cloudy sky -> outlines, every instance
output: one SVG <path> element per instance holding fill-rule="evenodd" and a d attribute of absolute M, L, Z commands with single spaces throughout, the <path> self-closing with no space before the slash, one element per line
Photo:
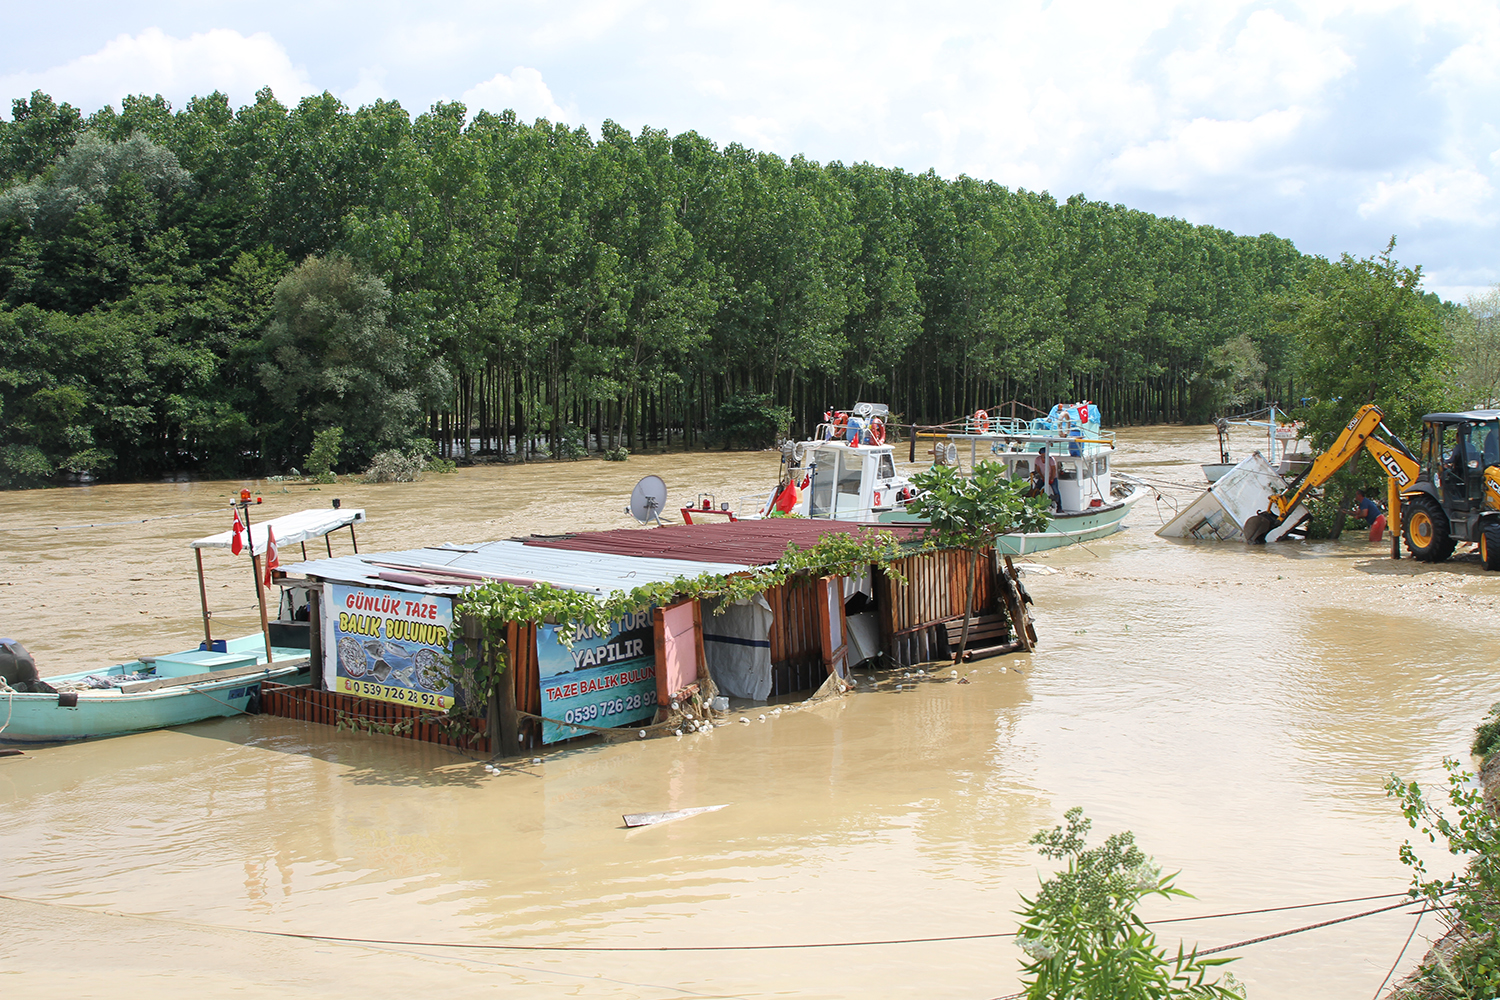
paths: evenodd
<path fill-rule="evenodd" d="M 1232 0 L 1027 0 L 884 2 L 630 0 L 430 2 L 312 0 L 65 2 L 9 10 L 0 44 L 0 100 L 41 90 L 90 112 L 129 93 L 161 94 L 179 107 L 189 96 L 223 90 L 237 106 L 267 85 L 286 103 L 327 89 L 353 107 L 384 97 L 418 113 L 440 99 L 584 125 L 596 133 L 601 121 L 686 131 L 777 153 L 975 176 L 1063 197 L 1076 193 L 1249 234 L 1272 232 L 1322 256 L 1375 254 L 1395 234 L 1402 263 L 1423 265 L 1428 288 L 1456 300 L 1500 281 L 1500 5 L 1493 0 L 1237 3 Z"/>

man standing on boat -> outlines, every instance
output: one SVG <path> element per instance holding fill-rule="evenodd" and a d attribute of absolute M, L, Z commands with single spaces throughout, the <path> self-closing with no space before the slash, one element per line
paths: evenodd
<path fill-rule="evenodd" d="M 1058 464 L 1055 458 L 1049 455 L 1047 447 L 1043 445 L 1039 450 L 1034 466 L 1032 477 L 1033 488 L 1031 495 L 1036 496 L 1045 491 L 1051 494 L 1055 510 L 1061 512 L 1062 505 L 1058 483 Z"/>

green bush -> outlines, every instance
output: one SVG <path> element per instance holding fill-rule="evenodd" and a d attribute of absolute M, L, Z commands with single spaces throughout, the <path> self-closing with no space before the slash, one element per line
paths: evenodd
<path fill-rule="evenodd" d="M 586 442 L 586 429 L 570 423 L 563 426 L 558 440 L 556 457 L 561 459 L 576 460 L 587 454 Z"/>
<path fill-rule="evenodd" d="M 602 454 L 604 461 L 615 461 L 622 462 L 627 460 L 630 453 L 628 449 L 622 445 L 605 450 Z"/>
<path fill-rule="evenodd" d="M 337 480 L 332 471 L 338 461 L 344 434 L 343 427 L 331 427 L 314 433 L 311 449 L 305 460 L 307 474 L 319 482 L 333 482 Z"/>
<path fill-rule="evenodd" d="M 414 449 L 408 452 L 393 449 L 377 453 L 362 478 L 368 483 L 411 482 L 418 481 L 430 462 L 420 449 Z"/>
<path fill-rule="evenodd" d="M 1500 751 L 1500 702 L 1492 705 L 1486 717 L 1475 731 L 1475 737 L 1471 747 L 1471 753 L 1482 760 L 1486 760 L 1490 754 Z"/>
<path fill-rule="evenodd" d="M 1408 839 L 1401 847 L 1398 855 L 1412 870 L 1411 897 L 1426 900 L 1461 938 L 1451 957 L 1440 956 L 1420 968 L 1412 985 L 1402 992 L 1412 996 L 1482 998 L 1500 997 L 1500 945 L 1495 930 L 1500 921 L 1500 821 L 1485 805 L 1483 791 L 1474 784 L 1474 775 L 1462 769 L 1459 762 L 1450 758 L 1442 761 L 1447 774 L 1446 798 L 1457 814 L 1451 818 L 1440 804 L 1429 802 L 1417 782 L 1405 782 L 1393 775 L 1386 783 L 1387 795 L 1399 799 L 1407 823 L 1434 844 L 1440 834 L 1450 855 L 1469 858 L 1461 871 L 1445 879 L 1427 877 L 1425 866 Z"/>
<path fill-rule="evenodd" d="M 791 411 L 789 406 L 775 406 L 772 395 L 761 393 L 741 393 L 729 397 L 717 408 L 712 419 L 709 440 L 711 444 L 739 450 L 761 449 L 773 446 L 779 438 L 785 435 L 790 425 Z"/>
<path fill-rule="evenodd" d="M 1085 837 L 1092 823 L 1075 807 L 1065 814 L 1067 826 L 1039 832 L 1030 840 L 1047 859 L 1067 860 L 1067 869 L 1044 881 L 1034 899 L 1023 898 L 1022 921 L 1016 942 L 1032 960 L 1023 964 L 1027 1000 L 1078 1000 L 1142 998 L 1244 998 L 1244 988 L 1228 974 L 1222 982 L 1206 980 L 1210 970 L 1234 959 L 1202 958 L 1179 947 L 1174 957 L 1156 945 L 1155 935 L 1135 912 L 1140 900 L 1148 895 L 1167 897 L 1190 895 L 1172 885 L 1175 876 L 1163 876 L 1158 866 L 1136 846 L 1130 831 L 1112 835 L 1100 847 L 1085 848 Z"/>

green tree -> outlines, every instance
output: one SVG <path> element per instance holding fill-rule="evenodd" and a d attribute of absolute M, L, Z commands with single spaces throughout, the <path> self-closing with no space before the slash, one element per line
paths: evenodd
<path fill-rule="evenodd" d="M 1482 294 L 1470 296 L 1462 307 L 1445 312 L 1444 329 L 1451 341 L 1456 362 L 1457 404 L 1463 407 L 1490 407 L 1500 404 L 1500 283 Z"/>
<path fill-rule="evenodd" d="M 1385 413 L 1387 424 L 1401 437 L 1419 435 L 1423 413 L 1439 409 L 1448 403 L 1451 358 L 1437 309 L 1420 292 L 1421 268 L 1402 267 L 1393 257 L 1395 238 L 1377 257 L 1357 259 L 1345 253 L 1336 263 L 1319 262 L 1312 268 L 1304 289 L 1290 300 L 1290 319 L 1302 343 L 1302 385 L 1317 401 L 1308 409 L 1307 422 L 1315 446 L 1326 448 L 1343 428 L 1353 411 L 1365 402 L 1377 402 Z"/>
<path fill-rule="evenodd" d="M 411 339 L 388 322 L 390 295 L 381 279 L 358 270 L 350 258 L 336 254 L 326 258 L 309 257 L 276 287 L 273 317 L 261 344 L 265 357 L 258 374 L 271 402 L 282 415 L 278 422 L 263 426 L 265 460 L 280 468 L 308 453 L 315 431 L 337 426 L 345 429 L 345 453 L 352 465 L 363 466 L 380 450 L 414 448 L 428 403 L 445 395 L 450 385 L 445 365 L 412 349 Z"/>

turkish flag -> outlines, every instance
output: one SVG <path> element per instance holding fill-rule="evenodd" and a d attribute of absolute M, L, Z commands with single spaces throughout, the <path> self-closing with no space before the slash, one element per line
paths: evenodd
<path fill-rule="evenodd" d="M 233 522 L 232 529 L 233 535 L 231 545 L 232 554 L 237 555 L 241 552 L 243 547 L 242 536 L 244 529 L 239 510 L 233 507 Z"/>
<path fill-rule="evenodd" d="M 279 568 L 279 560 L 277 546 L 273 530 L 268 526 L 267 532 L 268 536 L 264 578 L 264 584 L 269 587 L 272 581 L 272 570 Z"/>

